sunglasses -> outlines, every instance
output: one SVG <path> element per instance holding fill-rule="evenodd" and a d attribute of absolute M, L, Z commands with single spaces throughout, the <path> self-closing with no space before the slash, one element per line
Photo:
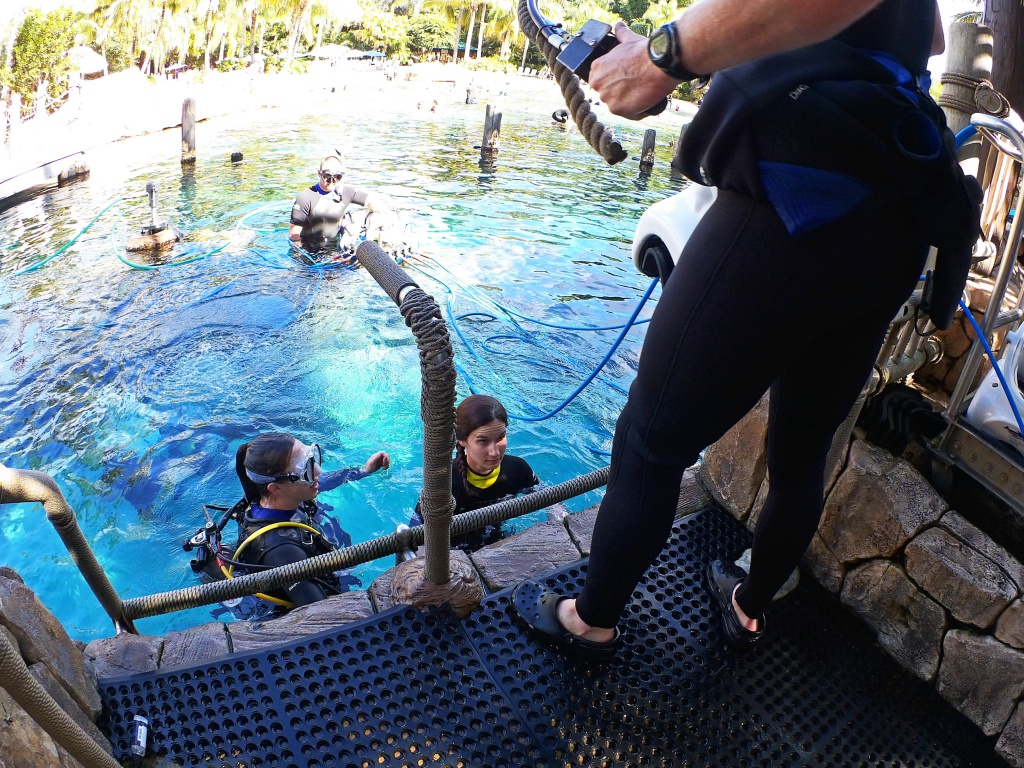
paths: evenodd
<path fill-rule="evenodd" d="M 322 180 L 326 183 L 336 183 L 340 182 L 343 178 L 343 174 L 333 174 L 321 171 L 319 175 Z"/>
<path fill-rule="evenodd" d="M 301 482 L 308 485 L 313 485 L 317 480 L 318 473 L 317 469 L 322 465 L 322 452 L 320 446 L 314 443 L 310 447 L 308 452 L 291 468 L 291 472 L 281 475 L 270 476 L 257 473 L 246 467 L 246 474 L 253 482 L 267 484 L 271 482 L 284 483 L 292 483 Z"/>

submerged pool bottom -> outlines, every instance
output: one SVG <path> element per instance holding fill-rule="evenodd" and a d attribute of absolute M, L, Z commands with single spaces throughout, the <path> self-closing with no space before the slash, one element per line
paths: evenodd
<path fill-rule="evenodd" d="M 1003 766 L 980 731 L 945 703 L 935 691 L 900 668 L 876 646 L 871 633 L 826 592 L 807 580 L 769 613 L 770 634 L 756 651 L 728 648 L 701 578 L 710 560 L 735 556 L 749 544 L 749 534 L 722 511 L 706 510 L 676 522 L 669 545 L 638 586 L 623 621 L 624 648 L 609 665 L 598 666 L 569 659 L 541 645 L 510 618 L 511 589 L 489 596 L 468 619 L 399 607 L 342 628 L 251 655 L 237 654 L 216 662 L 148 675 L 100 681 L 108 732 L 117 758 L 128 757 L 132 717 L 142 713 L 152 721 L 150 750 L 178 765 L 241 766 L 538 766 L 764 766 Z M 542 580 L 565 594 L 577 594 L 582 585 L 587 561 L 582 560 Z"/>

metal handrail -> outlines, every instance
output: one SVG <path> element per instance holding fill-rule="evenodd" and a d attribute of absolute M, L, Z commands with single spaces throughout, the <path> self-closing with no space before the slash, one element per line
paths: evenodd
<path fill-rule="evenodd" d="M 1002 304 L 1021 242 L 1022 232 L 1021 222 L 1024 217 L 1018 209 L 1009 233 L 1004 243 L 989 302 L 980 325 L 982 334 L 973 341 L 959 378 L 950 398 L 946 413 L 950 420 L 956 419 L 968 394 L 983 356 L 983 339 L 988 340 L 1001 313 Z M 979 113 L 971 116 L 971 124 L 992 141 L 994 146 L 1000 151 L 1014 156 L 1002 141 L 994 140 L 997 135 L 1011 142 L 1016 149 L 1018 159 L 1024 155 L 1024 136 L 1003 119 Z M 952 440 L 952 433 L 948 430 L 939 447 L 945 450 L 948 441 Z M 1020 190 L 1024 168 L 1018 174 L 1017 189 Z"/>

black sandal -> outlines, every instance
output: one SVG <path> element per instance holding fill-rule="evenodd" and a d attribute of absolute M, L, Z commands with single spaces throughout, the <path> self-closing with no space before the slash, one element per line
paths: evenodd
<path fill-rule="evenodd" d="M 758 641 L 763 637 L 765 629 L 765 619 L 763 615 L 756 618 L 757 630 L 749 630 L 741 624 L 733 606 L 733 596 L 736 588 L 748 574 L 731 562 L 716 560 L 709 565 L 706 575 L 708 587 L 720 610 L 724 632 L 729 642 L 738 646 L 748 646 Z"/>
<path fill-rule="evenodd" d="M 557 615 L 557 606 L 563 600 L 568 598 L 529 580 L 520 584 L 513 593 L 512 608 L 517 618 L 542 640 L 565 653 L 590 661 L 609 661 L 618 649 L 620 642 L 620 634 L 617 627 L 611 641 L 599 643 L 573 635 L 560 622 Z"/>

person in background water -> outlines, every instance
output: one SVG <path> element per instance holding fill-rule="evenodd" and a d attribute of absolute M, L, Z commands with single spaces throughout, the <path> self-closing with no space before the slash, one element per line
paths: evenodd
<path fill-rule="evenodd" d="M 335 521 L 327 518 L 323 507 L 316 500 L 319 493 L 390 467 L 390 456 L 383 451 L 376 452 L 360 467 L 351 467 L 327 473 L 321 471 L 322 452 L 317 444 L 306 445 L 293 436 L 283 433 L 265 433 L 239 447 L 236 453 L 236 469 L 249 505 L 239 523 L 239 540 L 240 544 L 259 531 L 276 523 L 294 522 L 314 528 L 316 532 L 295 526 L 278 527 L 262 532 L 245 547 L 240 556 L 241 562 L 268 567 L 283 566 L 351 544 L 351 539 Z M 329 594 L 343 591 L 328 581 L 319 579 L 298 582 L 270 595 L 299 606 L 323 599 Z"/>
<path fill-rule="evenodd" d="M 890 321 L 917 284 L 930 245 L 939 246 L 939 265 L 957 278 L 977 238 L 980 188 L 960 170 L 943 114 L 927 93 L 927 61 L 944 47 L 936 0 L 701 0 L 646 39 L 616 24 L 618 45 L 592 63 L 590 83 L 614 115 L 637 119 L 685 82 L 714 71 L 704 103 L 682 142 L 683 171 L 695 182 L 718 187 L 717 198 L 687 242 L 651 319 L 628 400 L 616 424 L 607 489 L 598 512 L 584 587 L 576 600 L 529 581 L 519 585 L 512 600 L 517 617 L 543 640 L 567 652 L 593 659 L 610 658 L 619 643 L 618 623 L 644 573 L 662 551 L 671 531 L 683 472 L 771 389 L 766 451 L 770 488 L 754 533 L 749 575 L 727 559 L 711 561 L 705 577 L 712 604 L 720 610 L 724 640 L 741 645 L 757 642 L 765 633 L 765 611 L 809 544 L 822 514 L 825 461 L 834 436 L 868 378 Z M 734 339 L 743 339 L 743 354 L 736 354 Z"/>
<path fill-rule="evenodd" d="M 466 397 L 456 409 L 456 455 L 452 462 L 452 494 L 456 503 L 454 515 L 488 506 L 521 493 L 530 493 L 539 483 L 537 476 L 525 460 L 507 453 L 508 416 L 502 404 L 493 397 L 479 394 Z M 502 539 L 505 534 L 500 526 L 488 526 L 452 538 L 452 545 L 469 552 Z M 418 504 L 410 524 L 422 525 L 423 521 Z"/>
<path fill-rule="evenodd" d="M 382 195 L 341 183 L 346 172 L 342 159 L 336 155 L 330 155 L 321 160 L 317 183 L 299 193 L 292 207 L 289 235 L 292 240 L 299 242 L 307 251 L 322 252 L 337 247 L 343 231 L 342 221 L 346 211 L 352 203 L 365 207 L 368 213 L 391 210 L 390 206 Z"/>

